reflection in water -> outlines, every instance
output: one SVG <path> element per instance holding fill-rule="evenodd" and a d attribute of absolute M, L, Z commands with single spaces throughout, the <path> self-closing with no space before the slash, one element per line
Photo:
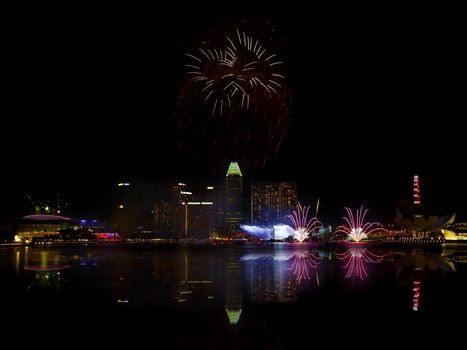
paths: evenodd
<path fill-rule="evenodd" d="M 237 258 L 231 256 L 226 263 L 226 285 L 225 304 L 225 308 L 230 324 L 233 325 L 237 324 L 240 318 L 242 311 L 242 305 L 243 301 L 242 292 L 242 266 Z"/>
<path fill-rule="evenodd" d="M 450 251 L 435 249 L 416 250 L 391 246 L 391 251 L 382 245 L 372 246 L 357 244 L 340 246 L 335 260 L 330 259 L 332 251 L 319 245 L 273 244 L 226 247 L 128 247 L 124 246 L 100 247 L 52 247 L 6 248 L 0 249 L 0 271 L 2 278 L 0 309 L 6 320 L 18 314 L 18 304 L 29 314 L 45 315 L 46 320 L 69 316 L 71 310 L 79 317 L 63 327 L 75 329 L 89 321 L 87 316 L 101 309 L 103 323 L 125 324 L 131 318 L 137 336 L 152 337 L 154 328 L 167 339 L 185 339 L 182 345 L 196 344 L 198 348 L 203 348 L 197 340 L 207 341 L 205 348 L 229 348 L 228 344 L 233 338 L 236 342 L 231 348 L 249 348 L 246 344 L 254 344 L 250 348 L 260 348 L 261 338 L 284 341 L 282 348 L 294 348 L 286 342 L 305 330 L 317 329 L 354 313 L 357 320 L 370 319 L 380 315 L 385 331 L 391 327 L 391 321 L 396 320 L 408 329 L 427 317 L 447 317 L 451 311 L 464 314 L 465 277 L 467 265 L 456 260 L 467 255 L 464 251 L 454 250 Z M 324 318 L 300 328 L 292 322 L 283 322 L 314 313 Z M 146 316 L 151 316 L 154 322 L 146 323 Z M 377 277 L 377 283 L 368 283 L 372 277 Z M 429 325 L 422 322 L 419 326 L 420 330 Z M 381 322 L 374 322 L 375 327 L 379 327 Z M 406 316 L 412 312 L 415 319 Z M 242 342 L 234 337 L 246 338 Z M 458 268 L 457 277 L 452 273 Z"/>
<path fill-rule="evenodd" d="M 240 260 L 244 262 L 245 282 L 247 286 L 246 290 L 250 299 L 250 303 L 257 303 L 292 302 L 297 300 L 297 283 L 291 274 L 289 274 L 287 263 L 294 255 L 294 251 L 280 250 L 266 252 L 252 253 L 243 255 Z"/>
<path fill-rule="evenodd" d="M 419 306 L 420 288 L 420 281 L 414 280 L 413 285 L 413 305 L 413 309 L 414 311 L 418 311 Z"/>
<path fill-rule="evenodd" d="M 288 270 L 292 272 L 297 281 L 299 285 L 303 279 L 310 279 L 310 275 L 309 270 L 310 268 L 314 269 L 316 278 L 317 285 L 319 286 L 319 276 L 317 270 L 318 265 L 322 262 L 322 258 L 318 256 L 313 254 L 309 250 L 305 251 L 296 252 L 292 258 L 292 262 Z"/>
<path fill-rule="evenodd" d="M 60 251 L 50 250 L 43 250 L 39 251 L 35 250 L 25 250 L 25 262 L 24 269 L 32 271 L 58 271 L 70 267 L 75 264 L 79 262 L 80 257 L 76 255 L 62 255 Z"/>
<path fill-rule="evenodd" d="M 336 257 L 340 260 L 346 261 L 343 267 L 346 271 L 345 278 L 349 278 L 354 275 L 363 280 L 364 278 L 369 276 L 365 268 L 365 263 L 372 263 L 376 264 L 381 262 L 386 255 L 378 255 L 371 252 L 365 247 L 353 246 L 344 253 L 335 253 Z"/>
<path fill-rule="evenodd" d="M 449 256 L 441 256 L 437 254 L 426 253 L 415 249 L 414 251 L 401 257 L 395 265 L 397 272 L 397 277 L 400 284 L 412 286 L 413 294 L 412 311 L 419 311 L 420 307 L 421 284 L 427 277 L 430 271 L 435 271 L 437 270 L 447 272 L 456 272 L 456 268 L 452 260 Z"/>
<path fill-rule="evenodd" d="M 155 275 L 156 280 L 163 283 L 167 289 L 171 289 L 172 299 L 178 303 L 190 304 L 205 305 L 213 300 L 215 295 L 213 279 L 214 273 L 214 265 L 210 259 L 197 254 L 190 254 L 186 248 L 174 255 L 168 256 L 164 255 L 157 258 L 156 263 L 157 263 Z"/>
<path fill-rule="evenodd" d="M 54 290 L 59 291 L 64 280 L 61 271 L 71 267 L 80 261 L 80 257 L 76 255 L 63 254 L 58 250 L 36 249 L 31 249 L 25 246 L 24 250 L 17 250 L 15 256 L 15 271 L 17 276 L 19 276 L 21 272 L 21 265 L 29 280 L 26 290 L 31 291 L 36 289 L 39 290 Z"/>
<path fill-rule="evenodd" d="M 60 272 L 51 272 L 45 271 L 47 272 L 36 272 L 31 282 L 27 288 L 28 291 L 39 290 L 52 290 L 59 291 L 61 287 L 62 281 L 62 276 Z"/>

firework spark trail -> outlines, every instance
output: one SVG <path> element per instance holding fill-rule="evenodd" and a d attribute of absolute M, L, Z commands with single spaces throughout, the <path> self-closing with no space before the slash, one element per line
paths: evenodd
<path fill-rule="evenodd" d="M 315 217 L 308 219 L 308 214 L 310 207 L 305 205 L 303 208 L 299 202 L 295 210 L 291 213 L 293 214 L 287 216 L 291 221 L 293 225 L 294 229 L 294 238 L 298 240 L 301 243 L 314 231 L 322 227 L 321 222 Z"/>
<path fill-rule="evenodd" d="M 352 248 L 343 253 L 335 253 L 336 257 L 340 260 L 346 261 L 343 267 L 346 271 L 345 278 L 349 278 L 354 275 L 363 280 L 364 278 L 369 276 L 365 268 L 365 263 L 372 263 L 376 264 L 382 261 L 386 254 L 382 255 L 378 255 L 371 252 L 364 247 L 352 247 Z"/>
<path fill-rule="evenodd" d="M 265 58 L 261 58 L 266 51 L 261 45 L 257 48 L 258 40 L 255 40 L 255 45 L 253 46 L 253 38 L 248 35 L 243 31 L 236 30 L 238 40 L 237 47 L 229 36 L 226 36 L 227 41 L 227 45 L 225 49 L 210 48 L 197 48 L 203 56 L 196 56 L 186 52 L 186 56 L 193 61 L 184 65 L 189 69 L 188 74 L 193 75 L 192 80 L 196 82 L 203 80 L 209 80 L 204 85 L 202 90 L 206 95 L 204 101 L 207 102 L 213 93 L 216 98 L 213 103 L 215 104 L 212 114 L 216 114 L 216 106 L 219 99 L 222 104 L 225 99 L 231 99 L 235 94 L 237 90 L 231 87 L 233 85 L 242 91 L 240 108 L 250 109 L 250 105 L 249 101 L 251 96 L 262 92 L 258 91 L 259 86 L 270 96 L 274 93 L 279 96 L 279 90 L 283 87 L 280 81 L 286 77 L 274 71 L 274 66 L 283 64 L 283 61 L 275 61 L 276 54 L 274 53 Z M 222 109 L 219 109 L 219 114 L 222 115 Z M 225 79 L 225 84 L 220 80 Z"/>
<path fill-rule="evenodd" d="M 370 223 L 370 222 L 365 223 L 365 217 L 368 209 L 363 210 L 363 206 L 361 206 L 359 210 L 357 208 L 355 216 L 350 208 L 344 207 L 347 213 L 347 217 L 342 217 L 346 222 L 346 224 L 338 226 L 335 231 L 335 233 L 341 232 L 346 234 L 348 238 L 356 242 L 359 242 L 364 239 L 368 237 L 369 234 L 374 233 L 380 231 L 387 232 L 387 230 L 383 228 L 383 225 L 377 222 Z"/>
<path fill-rule="evenodd" d="M 216 31 L 210 40 L 205 40 L 190 52 L 185 53 L 185 60 L 186 77 L 177 100 L 176 120 L 179 144 L 178 149 L 180 154 L 199 161 L 206 161 L 210 164 L 220 164 L 236 159 L 242 163 L 242 167 L 247 171 L 263 167 L 271 157 L 278 152 L 290 127 L 290 116 L 291 94 L 286 77 L 281 70 L 284 66 L 283 61 L 275 51 L 278 43 L 272 36 L 274 32 L 267 27 L 263 27 L 254 25 L 256 29 L 252 31 L 238 29 Z"/>

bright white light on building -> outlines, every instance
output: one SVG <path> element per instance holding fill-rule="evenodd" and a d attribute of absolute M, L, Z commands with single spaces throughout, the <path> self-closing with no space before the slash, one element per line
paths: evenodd
<path fill-rule="evenodd" d="M 294 232 L 293 228 L 289 226 L 284 224 L 279 224 L 281 225 L 274 225 L 273 228 L 273 232 L 274 239 L 276 239 L 281 240 L 286 239 L 291 236 L 293 236 Z"/>

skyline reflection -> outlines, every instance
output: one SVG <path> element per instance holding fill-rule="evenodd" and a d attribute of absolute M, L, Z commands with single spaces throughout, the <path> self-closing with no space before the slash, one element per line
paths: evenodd
<path fill-rule="evenodd" d="M 361 245 L 346 246 L 346 251 L 338 252 L 325 248 L 299 247 L 292 245 L 273 247 L 187 248 L 161 249 L 113 247 L 59 248 L 24 247 L 0 250 L 0 267 L 5 280 L 3 294 L 6 301 L 19 294 L 30 307 L 35 307 L 36 301 L 46 298 L 50 304 L 59 299 L 62 303 L 78 303 L 82 305 L 106 305 L 123 309 L 133 309 L 142 307 L 173 308 L 179 313 L 190 313 L 190 317 L 206 310 L 220 314 L 220 326 L 241 328 L 249 319 L 256 308 L 263 308 L 270 304 L 300 305 L 306 301 L 320 308 L 320 303 L 330 303 L 338 294 L 344 308 L 359 299 L 349 298 L 351 294 L 381 298 L 381 308 L 389 295 L 384 295 L 386 288 L 391 291 L 391 296 L 400 293 L 394 303 L 404 304 L 405 310 L 416 311 L 431 312 L 434 302 L 444 292 L 434 289 L 452 279 L 452 273 L 465 268 L 464 254 L 457 251 L 436 252 L 413 249 L 390 250 L 379 247 L 377 251 Z M 350 279 L 357 282 L 364 280 L 373 281 L 377 283 L 341 283 Z M 375 264 L 380 264 L 377 269 L 369 269 Z M 333 253 L 337 259 L 332 259 Z"/>

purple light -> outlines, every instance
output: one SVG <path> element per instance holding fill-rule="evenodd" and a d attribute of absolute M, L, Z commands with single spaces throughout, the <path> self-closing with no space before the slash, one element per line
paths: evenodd
<path fill-rule="evenodd" d="M 273 229 L 266 227 L 251 225 L 241 225 L 240 228 L 248 233 L 257 237 L 262 240 L 267 240 L 272 239 Z"/>
<path fill-rule="evenodd" d="M 293 228 L 288 225 L 282 224 L 278 224 L 280 225 L 274 225 L 273 228 L 273 233 L 274 239 L 279 240 L 284 240 L 288 238 L 293 236 L 294 232 Z"/>
<path fill-rule="evenodd" d="M 301 243 L 306 239 L 307 239 L 312 232 L 322 227 L 321 223 L 317 219 L 315 216 L 308 220 L 308 214 L 310 207 L 306 206 L 302 207 L 300 203 L 297 206 L 296 210 L 294 210 L 292 214 L 287 216 L 291 220 L 294 227 L 294 232 L 293 237 Z"/>
<path fill-rule="evenodd" d="M 37 214 L 33 214 L 35 215 L 29 215 L 22 218 L 22 219 L 38 221 L 72 221 L 73 219 L 57 215 Z"/>
<path fill-rule="evenodd" d="M 341 232 L 346 234 L 350 240 L 357 242 L 357 243 L 364 239 L 368 238 L 369 234 L 379 231 L 387 232 L 380 223 L 376 222 L 370 223 L 364 223 L 365 216 L 368 211 L 368 209 L 363 210 L 363 206 L 361 206 L 359 210 L 357 208 L 355 216 L 350 208 L 344 207 L 347 213 L 347 217 L 342 217 L 347 223 L 336 228 L 335 233 Z"/>
<path fill-rule="evenodd" d="M 306 279 L 310 279 L 310 274 L 309 269 L 311 268 L 315 270 L 317 284 L 319 285 L 319 277 L 316 269 L 322 261 L 321 257 L 315 255 L 308 251 L 294 253 L 292 258 L 292 262 L 288 270 L 292 272 L 296 279 L 299 284 L 302 280 Z"/>
<path fill-rule="evenodd" d="M 365 268 L 365 263 L 372 263 L 376 264 L 382 261 L 386 254 L 382 255 L 378 255 L 366 250 L 367 248 L 359 246 L 353 246 L 344 253 L 335 253 L 336 257 L 340 260 L 346 261 L 343 267 L 346 271 L 345 279 L 352 277 L 354 275 L 363 280 L 364 278 L 369 276 Z"/>

